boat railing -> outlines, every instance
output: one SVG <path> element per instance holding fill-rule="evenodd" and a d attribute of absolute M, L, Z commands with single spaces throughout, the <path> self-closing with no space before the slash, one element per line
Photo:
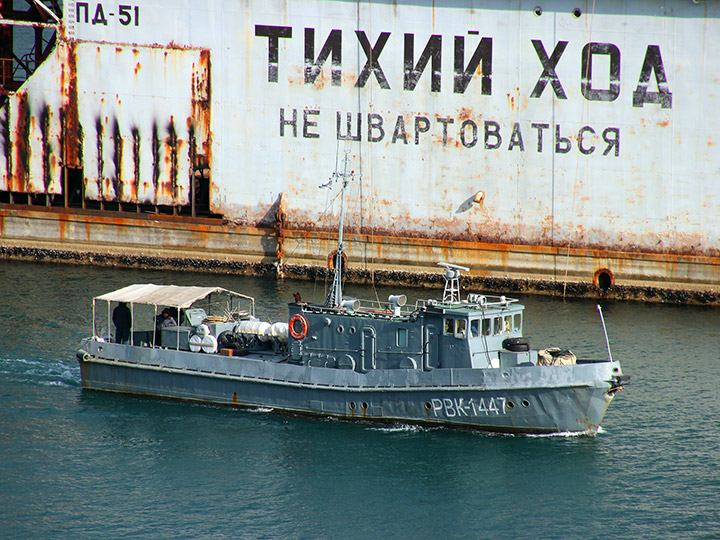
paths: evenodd
<path fill-rule="evenodd" d="M 509 298 L 505 296 L 484 295 L 484 294 L 471 293 L 467 295 L 467 299 L 461 302 L 466 304 L 478 306 L 482 308 L 487 307 L 504 307 L 517 302 L 520 300 L 513 298 Z"/>
<path fill-rule="evenodd" d="M 384 301 L 359 299 L 359 303 L 357 311 L 368 312 L 382 316 L 410 315 L 414 310 L 410 308 L 406 305 L 402 306 L 396 306 L 390 302 Z"/>
<path fill-rule="evenodd" d="M 406 317 L 410 316 L 418 309 L 407 306 L 409 305 L 395 307 L 391 302 L 387 302 L 375 300 L 343 298 L 342 306 L 338 307 L 331 307 L 314 304 L 303 304 L 303 310 L 319 313 L 336 313 L 339 309 L 348 314 L 355 313 L 361 315 L 368 315 L 375 318 L 381 318 Z"/>
<path fill-rule="evenodd" d="M 470 293 L 465 300 L 458 302 L 447 302 L 433 299 L 429 300 L 418 300 L 416 303 L 416 309 L 427 306 L 444 305 L 459 306 L 474 306 L 481 309 L 492 308 L 503 308 L 519 301 L 518 299 L 499 296 Z"/>

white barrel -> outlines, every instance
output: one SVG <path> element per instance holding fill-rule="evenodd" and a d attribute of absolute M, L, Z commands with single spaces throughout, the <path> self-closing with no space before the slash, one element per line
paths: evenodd
<path fill-rule="evenodd" d="M 208 326 L 204 324 L 200 324 L 196 329 L 196 334 L 197 334 L 201 336 L 205 336 L 210 334 L 210 331 Z"/>
<path fill-rule="evenodd" d="M 247 336 L 256 336 L 261 341 L 268 341 L 270 338 L 270 330 L 271 326 L 270 323 L 254 320 L 252 321 L 243 321 L 239 322 L 236 328 L 236 332 L 240 333 Z"/>
<path fill-rule="evenodd" d="M 202 347 L 202 342 L 203 336 L 196 334 L 191 336 L 189 340 L 189 347 L 192 352 L 199 352 Z"/>
<path fill-rule="evenodd" d="M 288 323 L 280 322 L 276 322 L 271 325 L 270 332 L 271 337 L 285 344 L 288 340 L 289 327 Z"/>
<path fill-rule="evenodd" d="M 200 347 L 203 352 L 208 353 L 214 353 L 218 351 L 218 346 L 217 339 L 212 335 L 206 335 L 202 336 L 201 343 Z"/>

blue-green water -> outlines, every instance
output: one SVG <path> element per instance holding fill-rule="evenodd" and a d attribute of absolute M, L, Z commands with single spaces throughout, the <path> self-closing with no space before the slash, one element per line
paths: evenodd
<path fill-rule="evenodd" d="M 390 428 L 286 417 L 263 413 L 82 391 L 75 354 L 80 339 L 89 333 L 91 296 L 135 282 L 220 285 L 256 296 L 259 314 L 270 320 L 281 317 L 296 290 L 306 299 L 323 298 L 325 284 L 216 276 L 0 262 L 0 538 L 83 539 L 87 538 L 342 539 L 719 539 L 720 527 L 720 308 L 611 303 L 604 306 L 613 355 L 634 380 L 611 404 L 602 432 L 595 438 L 497 436 L 440 429 Z M 594 302 L 526 297 L 526 331 L 533 345 L 568 345 L 578 354 L 596 356 L 607 354 Z M 373 298 L 375 293 L 350 287 L 348 293 Z M 427 296 L 425 291 L 407 290 L 409 298 Z"/>

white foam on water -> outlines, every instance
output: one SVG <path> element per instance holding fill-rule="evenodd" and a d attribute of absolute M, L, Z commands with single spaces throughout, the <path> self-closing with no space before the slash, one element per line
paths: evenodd
<path fill-rule="evenodd" d="M 70 362 L 46 359 L 0 358 L 0 373 L 24 382 L 29 382 L 44 386 L 75 387 L 80 385 L 80 370 L 76 363 Z"/>
<path fill-rule="evenodd" d="M 247 410 L 250 412 L 267 413 L 275 411 L 274 410 L 274 408 L 268 407 L 258 407 L 256 408 L 251 408 Z"/>
<path fill-rule="evenodd" d="M 387 433 L 415 433 L 429 430 L 421 426 L 405 424 L 397 424 L 399 425 L 377 427 L 377 426 L 367 428 L 373 431 L 377 431 Z"/>
<path fill-rule="evenodd" d="M 525 436 L 532 437 L 541 438 L 552 437 L 569 438 L 582 437 L 594 434 L 591 431 L 587 430 L 586 431 L 572 432 L 569 431 L 552 433 L 542 434 L 528 434 Z"/>

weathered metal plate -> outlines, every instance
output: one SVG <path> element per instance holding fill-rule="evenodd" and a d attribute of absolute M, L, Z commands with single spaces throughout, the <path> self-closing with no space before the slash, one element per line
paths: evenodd
<path fill-rule="evenodd" d="M 211 208 L 233 222 L 248 225 L 268 224 L 283 193 L 286 228 L 335 230 L 338 216 L 337 190 L 318 190 L 347 150 L 357 177 L 351 188 L 347 227 L 367 233 L 469 242 L 479 248 L 490 243 L 713 257 L 720 255 L 720 196 L 716 98 L 720 87 L 713 65 L 720 51 L 720 4 L 708 2 L 605 2 L 601 5 L 553 0 L 543 4 L 519 2 L 367 2 L 299 0 L 214 1 L 169 7 L 158 0 L 139 0 L 130 6 L 94 1 L 65 3 L 65 29 L 55 53 L 0 112 L 5 144 L 0 156 L 0 190 L 56 194 L 62 187 L 58 153 L 82 166 L 88 198 L 173 205 L 188 205 L 193 167 L 200 161 L 212 171 Z M 708 283 L 716 270 L 691 266 L 687 272 L 668 267 L 665 275 L 692 283 L 698 271 Z M 661 280 L 664 272 L 655 264 L 647 275 Z M 60 106 L 69 117 L 63 137 Z M 634 269 L 643 265 L 639 254 Z"/>
<path fill-rule="evenodd" d="M 77 39 L 111 43 L 179 45 L 209 49 L 215 68 L 212 75 L 214 210 L 241 222 L 258 223 L 281 193 L 287 193 L 288 224 L 300 227 L 333 226 L 326 212 L 333 195 L 317 189 L 347 149 L 362 180 L 356 183 L 348 224 L 406 235 L 640 250 L 713 253 L 720 249 L 718 191 L 710 182 L 720 167 L 712 118 L 719 82 L 708 65 L 718 48 L 720 6 L 710 3 L 611 2 L 598 6 L 555 1 L 540 5 L 526 3 L 380 2 L 262 1 L 193 4 L 172 11 L 172 24 L 159 24 L 169 18 L 165 2 L 140 2 L 120 19 L 102 2 L 75 3 Z M 128 92 L 125 102 L 92 106 L 80 97 L 82 114 L 109 119 L 132 112 L 169 119 L 168 106 Z M 87 88 L 126 87 L 130 65 L 112 45 L 98 46 L 97 61 L 115 66 L 101 80 L 85 71 Z M 175 72 L 136 83 L 155 96 L 174 97 Z"/>

